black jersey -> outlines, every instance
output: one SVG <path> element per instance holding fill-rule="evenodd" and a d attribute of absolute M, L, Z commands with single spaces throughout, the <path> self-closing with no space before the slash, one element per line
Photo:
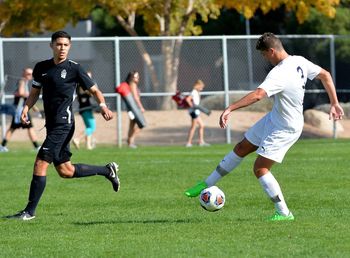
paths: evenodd
<path fill-rule="evenodd" d="M 74 123 L 74 118 L 72 110 L 72 104 L 77 84 L 78 84 L 86 90 L 90 88 L 95 84 L 82 67 L 77 63 L 68 59 L 61 63 L 56 65 L 52 59 L 37 63 L 34 68 L 33 73 L 33 80 L 32 87 L 42 89 L 42 93 L 45 113 L 46 125 L 66 123 Z"/>
<path fill-rule="evenodd" d="M 79 112 L 80 114 L 84 112 L 86 110 L 92 110 L 92 108 L 93 108 L 90 100 L 91 96 L 87 93 L 84 90 L 83 93 L 80 87 L 78 87 L 77 90 L 77 97 L 79 105 Z"/>

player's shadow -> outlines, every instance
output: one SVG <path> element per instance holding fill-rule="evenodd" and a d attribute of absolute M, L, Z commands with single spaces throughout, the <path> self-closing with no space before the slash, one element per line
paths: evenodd
<path fill-rule="evenodd" d="M 113 220 L 95 221 L 77 222 L 73 222 L 72 225 L 83 226 L 97 225 L 106 224 L 174 224 L 183 224 L 196 222 L 200 222 L 200 220 L 196 219 L 175 219 L 177 220 L 171 219 L 153 219 L 149 220 Z"/>

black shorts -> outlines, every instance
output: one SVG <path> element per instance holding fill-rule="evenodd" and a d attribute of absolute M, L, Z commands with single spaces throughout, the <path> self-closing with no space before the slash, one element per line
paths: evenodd
<path fill-rule="evenodd" d="M 33 127 L 33 124 L 31 118 L 28 113 L 28 121 L 30 121 L 30 123 L 28 124 L 22 124 L 21 122 L 17 123 L 15 121 L 15 117 L 12 118 L 12 120 L 11 124 L 10 129 L 15 129 L 13 130 L 21 128 L 24 129 L 28 129 Z"/>
<path fill-rule="evenodd" d="M 194 110 L 189 113 L 192 119 L 195 119 L 199 117 L 199 113 L 197 109 L 195 110 Z"/>
<path fill-rule="evenodd" d="M 46 128 L 47 132 L 46 138 L 41 147 L 38 153 L 38 157 L 43 160 L 49 163 L 53 162 L 55 166 L 59 165 L 68 161 L 69 161 L 72 154 L 70 151 L 70 142 L 74 134 L 75 127 L 74 123 L 72 124 L 55 124 L 54 126 L 50 126 Z"/>

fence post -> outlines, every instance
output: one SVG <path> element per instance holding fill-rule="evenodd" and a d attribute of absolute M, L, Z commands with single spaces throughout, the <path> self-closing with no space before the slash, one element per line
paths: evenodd
<path fill-rule="evenodd" d="M 5 104 L 5 84 L 6 82 L 4 72 L 4 65 L 3 46 L 3 41 L 1 37 L 0 38 L 0 94 L 1 100 L 0 104 Z M 2 140 L 5 136 L 6 132 L 6 118 L 5 114 L 1 114 L 1 128 L 2 128 L 1 132 Z"/>
<path fill-rule="evenodd" d="M 332 76 L 334 80 L 334 84 L 336 85 L 336 75 L 335 58 L 335 40 L 334 35 L 330 35 L 330 54 L 331 72 Z M 333 138 L 336 139 L 337 137 L 337 125 L 335 120 L 333 120 Z"/>
<path fill-rule="evenodd" d="M 229 104 L 229 89 L 228 70 L 228 66 L 227 47 L 227 37 L 223 35 L 222 42 L 223 62 L 223 66 L 224 86 L 224 91 L 225 109 Z M 231 143 L 231 127 L 229 123 L 226 128 L 226 143 L 229 144 Z"/>
<path fill-rule="evenodd" d="M 117 124 L 117 143 L 119 148 L 123 147 L 122 146 L 122 121 L 121 102 L 121 98 L 119 94 L 117 94 L 116 101 Z M 115 41 L 114 39 L 115 45 L 115 78 L 116 86 L 120 84 L 121 80 L 120 79 L 120 42 L 118 37 L 115 37 Z"/>
<path fill-rule="evenodd" d="M 117 94 L 116 98 L 116 102 L 117 120 L 117 139 L 118 147 L 121 148 L 122 146 L 122 120 L 121 103 L 121 98 L 119 94 Z"/>

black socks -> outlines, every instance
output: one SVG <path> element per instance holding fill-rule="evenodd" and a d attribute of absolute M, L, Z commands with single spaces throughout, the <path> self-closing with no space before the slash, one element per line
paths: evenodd
<path fill-rule="evenodd" d="M 74 176 L 72 177 L 77 178 L 90 176 L 99 175 L 107 176 L 109 175 L 111 171 L 105 166 L 97 166 L 82 164 L 74 164 L 75 170 Z"/>
<path fill-rule="evenodd" d="M 38 204 L 46 185 L 46 176 L 39 176 L 33 175 L 32 181 L 31 181 L 29 197 L 28 203 L 25 209 L 24 210 L 31 214 L 32 216 L 35 215 L 35 210 Z"/>

